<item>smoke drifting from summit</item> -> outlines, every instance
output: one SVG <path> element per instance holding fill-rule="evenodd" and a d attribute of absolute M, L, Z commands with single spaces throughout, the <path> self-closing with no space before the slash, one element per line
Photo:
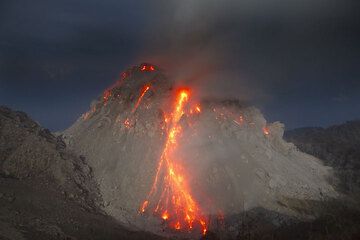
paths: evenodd
<path fill-rule="evenodd" d="M 165 7 L 162 12 L 166 12 L 166 15 L 160 15 L 159 24 L 152 24 L 148 29 L 147 36 L 149 37 L 146 46 L 151 45 L 150 49 L 145 47 L 145 58 L 159 65 L 169 72 L 180 84 L 191 85 L 197 93 L 203 96 L 221 96 L 225 93 L 231 96 L 243 99 L 248 99 L 245 89 L 248 84 L 244 85 L 245 78 L 240 75 L 240 71 L 232 64 L 231 47 L 226 44 L 232 43 L 232 41 L 229 30 L 221 26 L 232 18 L 224 14 L 229 10 L 220 6 L 220 1 L 177 1 Z M 241 82 L 243 86 L 241 90 L 230 91 L 233 87 L 234 82 Z"/>
<path fill-rule="evenodd" d="M 29 113 L 43 125 L 53 130 L 65 129 L 88 107 L 88 102 L 99 94 L 101 90 L 115 82 L 121 70 L 143 62 L 150 62 L 159 66 L 185 86 L 190 84 L 195 93 L 224 98 L 234 97 L 261 106 L 270 120 L 282 120 L 289 128 L 310 125 L 327 125 L 359 117 L 360 85 L 358 68 L 360 48 L 359 16 L 356 11 L 359 7 L 359 2 L 350 0 L 233 0 L 140 0 L 136 1 L 124 0 L 91 1 L 87 0 L 35 1 L 1 1 L 0 42 L 0 99 L 1 103 Z"/>
<path fill-rule="evenodd" d="M 328 1 L 293 0 L 289 1 L 273 0 L 269 1 L 253 0 L 238 1 L 232 0 L 204 0 L 196 1 L 186 0 L 184 1 L 166 1 L 154 8 L 157 20 L 150 22 L 145 31 L 144 54 L 142 60 L 148 60 L 164 68 L 180 82 L 192 85 L 202 95 L 220 97 L 233 97 L 242 100 L 260 103 L 270 100 L 281 92 L 290 90 L 297 85 L 299 75 L 307 75 L 307 68 L 314 68 L 308 61 L 309 53 L 315 64 L 323 60 L 323 54 L 317 54 L 333 50 L 336 43 L 334 39 L 328 39 L 324 41 L 327 35 L 333 34 L 332 26 L 328 24 L 330 19 L 339 19 L 342 24 L 347 24 L 348 7 L 334 0 L 330 5 Z M 308 76 L 302 80 L 305 84 L 314 80 Z M 296 68 L 309 64 L 302 70 Z M 293 76 L 296 70 L 297 79 Z"/>

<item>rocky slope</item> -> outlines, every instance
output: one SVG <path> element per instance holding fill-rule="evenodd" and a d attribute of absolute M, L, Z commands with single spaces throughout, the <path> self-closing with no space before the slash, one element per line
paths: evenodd
<path fill-rule="evenodd" d="M 79 196 L 79 201 L 91 201 L 94 206 L 98 204 L 96 200 L 98 196 L 97 184 L 93 180 L 91 168 L 85 162 L 84 157 L 79 157 L 66 149 L 66 146 L 60 137 L 55 136 L 32 120 L 24 112 L 16 112 L 4 107 L 0 107 L 0 172 L 3 176 L 12 177 L 19 179 L 42 179 L 45 181 L 56 182 L 63 191 L 75 196 Z"/>
<path fill-rule="evenodd" d="M 32 120 L 24 113 L 11 110 L 5 107 L 0 107 L 0 239 L 10 240 L 37 239 L 43 240 L 56 239 L 160 239 L 152 234 L 131 231 L 119 225 L 114 219 L 105 215 L 101 208 L 102 200 L 96 183 L 93 178 L 92 169 L 87 165 L 84 157 L 79 157 L 67 149 L 65 144 L 60 138 L 55 136 Z"/>
<path fill-rule="evenodd" d="M 176 138 L 176 149 L 172 150 L 175 163 L 181 166 L 181 182 L 186 181 L 189 190 L 205 215 L 218 217 L 219 211 L 226 217 L 259 208 L 278 213 L 303 218 L 313 217 L 312 214 L 300 213 L 289 206 L 289 199 L 300 199 L 308 201 L 320 201 L 331 198 L 336 198 L 337 194 L 327 180 L 331 175 L 331 169 L 322 165 L 318 159 L 299 151 L 292 145 L 282 139 L 284 126 L 280 123 L 267 123 L 260 111 L 252 107 L 243 106 L 236 101 L 207 101 L 196 99 L 196 93 L 191 94 L 192 98 L 186 103 L 176 125 L 181 131 L 181 137 Z M 89 112 L 85 113 L 77 122 L 63 133 L 63 137 L 72 150 L 86 157 L 94 171 L 94 175 L 99 184 L 100 191 L 105 201 L 105 211 L 123 223 L 159 233 L 164 231 L 162 222 L 153 217 L 151 207 L 155 208 L 155 203 L 161 199 L 161 191 L 148 198 L 155 179 L 160 179 L 156 189 L 166 188 L 166 172 L 160 172 L 158 178 L 159 160 L 166 148 L 169 137 L 168 117 L 175 107 L 173 100 L 178 93 L 177 87 L 154 66 L 144 64 L 127 70 L 119 81 L 91 104 Z M 139 210 L 147 198 L 150 209 L 139 215 Z"/>
<path fill-rule="evenodd" d="M 182 174 L 178 183 L 186 181 L 189 185 L 183 190 L 191 195 L 207 219 L 208 232 L 203 239 L 360 239 L 360 212 L 357 204 L 334 191 L 330 183 L 334 182 L 331 168 L 325 166 L 317 159 L 300 151 L 292 144 L 282 140 L 284 126 L 279 122 L 267 123 L 257 108 L 245 106 L 236 101 L 199 100 L 194 92 L 189 91 L 189 97 L 180 110 L 176 127 L 175 138 L 171 138 L 169 123 L 175 117 L 170 114 L 176 106 L 174 97 L 178 94 L 178 87 L 154 66 L 144 64 L 129 69 L 124 72 L 120 80 L 93 101 L 88 112 L 83 114 L 76 123 L 64 132 L 55 136 L 32 120 L 24 113 L 0 106 L 0 239 L 164 239 L 141 230 L 145 230 L 181 238 L 200 239 L 200 234 L 190 234 L 186 231 L 170 231 L 165 222 L 154 213 L 151 207 L 160 196 L 155 194 L 149 198 L 149 193 L 159 166 L 159 161 L 170 138 L 172 162 Z M 327 164 L 335 167 L 338 171 L 344 165 L 347 172 L 356 165 L 356 141 L 358 128 L 352 122 L 348 128 L 336 127 L 330 138 L 326 130 L 314 130 L 322 133 L 313 138 L 313 129 L 305 134 L 286 134 L 300 149 L 325 159 Z M 167 174 L 160 170 L 158 189 L 163 189 Z M 139 207 L 147 197 L 150 201 L 149 208 L 141 214 Z M 333 152 L 335 146 L 340 149 Z M 343 159 L 339 165 L 338 158 Z"/>
<path fill-rule="evenodd" d="M 51 164 L 60 164 L 50 159 L 48 167 L 41 167 L 41 172 L 35 163 L 20 171 L 10 170 L 13 168 L 1 168 L 0 183 L 0 239 L 10 240 L 37 239 L 43 240 L 54 239 L 160 239 L 159 237 L 139 231 L 134 232 L 125 228 L 113 219 L 103 214 L 101 210 L 93 207 L 88 207 L 93 205 L 80 200 L 86 197 L 75 184 L 71 183 L 73 177 L 70 176 L 69 185 L 62 183 L 65 175 L 73 175 L 68 172 L 60 174 L 60 180 L 53 174 L 51 169 L 59 169 Z M 291 199 L 283 199 L 278 203 L 301 213 L 312 214 L 318 217 L 313 221 L 298 221 L 280 213 L 260 208 L 256 208 L 230 216 L 220 222 L 219 228 L 211 230 L 205 238 L 210 239 L 345 239 L 358 239 L 360 226 L 359 210 L 347 202 L 308 201 Z M 0 120 L 1 138 L 1 159 L 2 163 L 8 160 L 12 153 L 19 156 L 18 148 L 27 136 L 31 135 L 32 145 L 35 149 L 39 148 L 37 158 L 42 159 L 47 156 L 48 148 L 53 149 L 59 144 L 53 144 L 58 141 L 62 152 L 67 151 L 61 141 L 53 136 L 21 112 L 15 112 L 1 106 Z M 46 131 L 47 138 L 40 137 L 39 131 Z M 30 155 L 24 155 L 22 162 L 26 160 Z M 82 175 L 80 168 L 76 168 L 79 174 Z M 71 160 L 76 162 L 80 158 L 76 158 Z M 50 146 L 47 139 L 52 139 Z M 46 146 L 44 151 L 42 144 Z"/>
<path fill-rule="evenodd" d="M 337 125 L 326 128 L 302 128 L 289 131 L 286 131 L 285 135 L 285 139 L 293 143 L 302 151 L 317 157 L 325 162 L 325 164 L 334 168 L 338 177 L 339 177 L 340 183 L 339 188 L 343 191 L 355 194 L 358 198 L 360 195 L 360 120 L 356 121 L 350 121 L 341 125 Z"/>

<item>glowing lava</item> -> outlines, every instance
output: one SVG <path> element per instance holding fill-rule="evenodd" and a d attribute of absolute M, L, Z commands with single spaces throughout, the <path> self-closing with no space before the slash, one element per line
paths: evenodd
<path fill-rule="evenodd" d="M 108 101 L 112 94 L 110 90 L 105 90 L 104 94 L 103 92 L 103 97 L 104 105 L 106 105 Z"/>
<path fill-rule="evenodd" d="M 152 65 L 143 64 L 140 68 L 141 71 L 154 71 L 155 69 L 156 68 Z"/>
<path fill-rule="evenodd" d="M 132 108 L 132 113 L 134 113 L 136 111 L 140 104 L 143 98 L 146 93 L 150 88 L 150 85 L 148 84 L 146 85 L 145 85 L 141 91 L 140 95 L 133 109 Z"/>
<path fill-rule="evenodd" d="M 129 119 L 127 119 L 129 118 L 125 119 L 124 123 L 125 127 L 129 129 L 131 127 L 131 123 Z"/>
<path fill-rule="evenodd" d="M 182 117 L 185 113 L 184 106 L 188 102 L 190 93 L 188 89 L 180 89 L 177 94 L 174 109 L 169 115 L 165 117 L 167 126 L 167 137 L 163 151 L 159 161 L 154 181 L 146 200 L 142 204 L 139 212 L 143 213 L 149 208 L 153 209 L 154 214 L 159 216 L 167 223 L 169 227 L 178 230 L 184 229 L 186 230 L 190 230 L 197 226 L 201 228 L 203 234 L 205 235 L 207 231 L 207 222 L 198 204 L 194 199 L 191 193 L 181 165 L 175 163 L 178 140 L 182 132 L 182 128 L 179 122 Z M 200 106 L 196 111 L 200 112 Z"/>
<path fill-rule="evenodd" d="M 200 106 L 196 106 L 195 110 L 199 113 L 201 112 L 201 110 Z"/>
<path fill-rule="evenodd" d="M 263 127 L 263 131 L 264 135 L 269 135 L 270 133 L 270 131 L 268 127 Z"/>

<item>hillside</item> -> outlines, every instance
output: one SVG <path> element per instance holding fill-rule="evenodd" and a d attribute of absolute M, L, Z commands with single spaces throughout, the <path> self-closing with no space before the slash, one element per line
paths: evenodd
<path fill-rule="evenodd" d="M 0 106 L 0 239 L 11 240 L 35 239 L 39 240 L 64 239 L 160 239 L 149 233 L 131 231 L 117 223 L 114 219 L 105 215 L 102 209 L 102 200 L 98 190 L 97 184 L 94 180 L 91 167 L 86 163 L 86 159 L 82 156 L 78 156 L 68 149 L 60 137 L 56 137 L 46 129 L 40 126 L 23 112 L 14 111 L 6 107 Z"/>
<path fill-rule="evenodd" d="M 301 128 L 285 132 L 284 138 L 288 141 L 293 143 L 302 151 L 317 157 L 325 162 L 325 164 L 334 168 L 340 180 L 339 186 L 341 190 L 359 196 L 360 192 L 360 120 L 355 121 L 350 121 L 340 125 L 337 125 L 326 128 Z"/>

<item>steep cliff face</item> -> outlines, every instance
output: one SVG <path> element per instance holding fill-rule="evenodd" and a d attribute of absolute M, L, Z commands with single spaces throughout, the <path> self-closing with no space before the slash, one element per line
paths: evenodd
<path fill-rule="evenodd" d="M 198 225 L 206 226 L 210 215 L 223 216 L 234 214 L 257 207 L 288 214 L 296 213 L 278 202 L 287 198 L 318 200 L 329 197 L 336 197 L 336 193 L 326 180 L 330 173 L 330 169 L 322 165 L 318 159 L 298 151 L 292 144 L 286 142 L 282 139 L 284 126 L 278 122 L 268 124 L 257 108 L 243 106 L 236 101 L 206 101 L 196 98 L 196 94 L 189 89 L 177 88 L 157 67 L 143 63 L 124 72 L 121 79 L 90 105 L 90 111 L 82 115 L 63 135 L 70 148 L 87 158 L 97 180 L 105 203 L 105 210 L 114 217 L 128 224 L 157 231 L 164 222 L 169 222 L 172 228 L 180 230 L 198 221 Z M 177 221 L 179 214 L 190 214 L 188 222 Z"/>

